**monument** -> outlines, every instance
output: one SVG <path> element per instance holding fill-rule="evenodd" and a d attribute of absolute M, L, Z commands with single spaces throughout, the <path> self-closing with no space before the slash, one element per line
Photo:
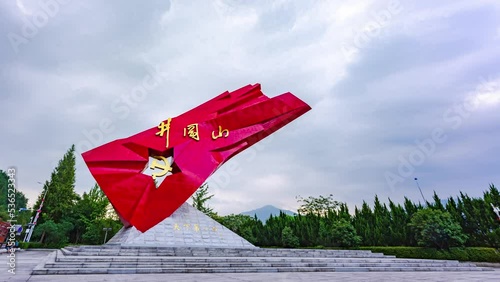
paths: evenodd
<path fill-rule="evenodd" d="M 69 246 L 53 252 L 33 269 L 32 275 L 75 274 L 143 274 L 176 273 L 323 272 L 398 271 L 473 271 L 484 270 L 472 264 L 455 261 L 443 261 L 411 259 L 401 259 L 365 250 L 327 250 L 258 248 L 185 202 L 207 178 L 229 159 L 308 111 L 310 107 L 289 92 L 273 98 L 266 97 L 260 90 L 260 84 L 246 86 L 233 92 L 226 92 L 203 104 L 175 118 L 167 118 L 154 127 L 127 138 L 116 140 L 84 153 L 83 157 L 95 179 L 109 199 L 125 226 L 106 244 L 99 246 Z"/>
<path fill-rule="evenodd" d="M 133 245 L 199 246 L 234 247 L 253 247 L 250 243 L 184 202 L 205 182 L 205 180 L 228 160 L 310 110 L 309 106 L 291 93 L 287 93 L 271 98 L 264 95 L 259 84 L 245 86 L 233 92 L 225 92 L 183 114 L 163 120 L 158 125 L 130 137 L 113 141 L 86 152 L 82 155 L 91 173 L 110 201 L 124 225 L 123 229 L 110 240 L 110 244 Z"/>

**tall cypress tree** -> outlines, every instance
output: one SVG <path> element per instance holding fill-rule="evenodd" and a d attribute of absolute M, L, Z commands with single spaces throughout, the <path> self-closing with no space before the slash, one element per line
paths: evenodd
<path fill-rule="evenodd" d="M 450 213 L 454 220 L 462 225 L 463 218 L 459 211 L 458 206 L 456 202 L 453 197 L 449 197 L 446 206 L 446 211 Z"/>
<path fill-rule="evenodd" d="M 57 167 L 52 172 L 50 180 L 45 183 L 44 187 L 35 204 L 34 209 L 38 209 L 44 194 L 46 193 L 45 199 L 42 210 L 42 215 L 37 222 L 40 224 L 47 220 L 52 220 L 56 223 L 61 223 L 69 214 L 73 212 L 73 208 L 79 198 L 74 189 L 75 183 L 75 147 L 73 144 L 59 162 Z"/>
<path fill-rule="evenodd" d="M 423 209 L 422 208 L 421 204 L 417 205 L 411 201 L 411 200 L 406 197 L 404 197 L 404 208 L 408 217 L 409 221 L 419 209 Z M 406 241 L 407 241 L 409 246 L 416 246 L 417 244 L 416 240 L 415 239 L 415 234 L 412 229 L 407 229 L 408 231 Z"/>
<path fill-rule="evenodd" d="M 355 218 L 353 224 L 356 230 L 357 234 L 362 237 L 362 244 L 367 246 L 371 246 L 375 245 L 374 234 L 374 227 L 375 223 L 374 220 L 374 216 L 371 209 L 367 203 L 364 200 L 362 204 L 361 210 L 355 209 Z"/>
<path fill-rule="evenodd" d="M 460 191 L 460 196 L 457 200 L 457 211 L 460 224 L 465 234 L 469 236 L 466 246 L 486 246 L 491 245 L 491 237 L 490 233 L 495 232 L 494 219 L 492 216 L 492 209 L 488 201 L 489 197 L 485 195 L 485 199 L 479 198 L 472 198 Z"/>
<path fill-rule="evenodd" d="M 388 227 L 390 226 L 390 217 L 389 212 L 386 205 L 380 202 L 377 195 L 375 195 L 373 215 L 375 220 L 373 228 L 374 232 L 374 242 L 376 245 L 383 246 L 387 245 L 390 240 L 390 231 Z"/>
<path fill-rule="evenodd" d="M 445 211 L 445 209 L 441 201 L 441 200 L 435 191 L 434 190 L 433 198 L 434 202 L 433 204 L 429 204 L 429 206 L 433 208 L 441 211 Z"/>
<path fill-rule="evenodd" d="M 490 246 L 498 248 L 500 247 L 500 219 L 496 213 L 494 212 L 493 207 L 500 208 L 500 193 L 498 189 L 492 184 L 490 184 L 489 190 L 485 192 L 483 198 L 488 211 L 490 211 L 486 213 L 486 219 L 489 224 L 489 229 L 490 231 L 487 236 L 488 240 Z"/>
<path fill-rule="evenodd" d="M 390 242 L 388 242 L 388 245 L 393 245 L 402 246 L 408 244 L 406 240 L 408 231 L 408 227 L 409 219 L 405 211 L 402 206 L 398 204 L 394 204 L 390 198 L 389 201 L 390 214 L 391 218 L 391 223 L 389 227 L 390 233 Z"/>

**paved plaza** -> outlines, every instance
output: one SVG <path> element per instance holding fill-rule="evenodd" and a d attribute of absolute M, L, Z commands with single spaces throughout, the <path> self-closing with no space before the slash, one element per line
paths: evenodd
<path fill-rule="evenodd" d="M 500 268 L 493 271 L 465 272 L 347 272 L 339 273 L 331 272 L 323 273 L 319 272 L 311 273 L 238 273 L 216 274 L 138 274 L 78 275 L 41 275 L 31 276 L 31 270 L 51 252 L 50 250 L 34 251 L 29 251 L 21 251 L 16 253 L 16 271 L 15 275 L 8 272 L 9 268 L 5 251 L 0 254 L 0 281 L 95 281 L 118 281 L 122 282 L 131 281 L 135 282 L 148 281 L 181 281 L 185 282 L 196 281 L 210 282 L 221 281 L 271 281 L 275 282 L 284 281 L 306 281 L 310 282 L 333 281 L 444 281 L 499 281 L 500 277 Z"/>

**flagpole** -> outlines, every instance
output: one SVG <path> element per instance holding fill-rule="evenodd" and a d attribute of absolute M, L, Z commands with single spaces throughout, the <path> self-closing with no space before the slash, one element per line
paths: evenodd
<path fill-rule="evenodd" d="M 48 191 L 48 184 L 46 189 L 41 202 L 40 205 L 39 209 L 38 209 L 34 219 L 32 223 L 30 223 L 30 228 L 27 236 L 25 236 L 25 238 L 24 242 L 29 242 L 31 238 L 33 231 L 37 223 L 39 217 L 41 213 L 42 208 L 45 200 L 46 195 Z M 38 182 L 38 183 L 42 184 L 39 182 Z"/>

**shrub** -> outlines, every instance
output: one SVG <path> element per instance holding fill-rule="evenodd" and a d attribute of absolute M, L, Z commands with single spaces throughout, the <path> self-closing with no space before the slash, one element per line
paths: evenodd
<path fill-rule="evenodd" d="M 294 248 L 299 247 L 300 244 L 299 241 L 298 237 L 295 235 L 290 227 L 287 226 L 283 228 L 282 233 L 282 243 L 283 247 L 287 247 Z"/>
<path fill-rule="evenodd" d="M 470 247 L 465 248 L 455 247 L 451 248 L 448 250 L 438 250 L 434 248 L 408 247 L 382 247 L 377 246 L 373 247 L 361 247 L 358 249 L 369 250 L 376 252 L 380 252 L 389 255 L 394 255 L 400 258 L 436 259 L 482 262 L 500 263 L 500 254 L 496 249 L 492 248 Z"/>
<path fill-rule="evenodd" d="M 335 245 L 342 247 L 349 247 L 358 246 L 361 242 L 361 237 L 356 235 L 356 231 L 354 227 L 353 227 L 351 223 L 343 219 L 334 222 L 331 229 L 331 234 Z"/>
<path fill-rule="evenodd" d="M 42 248 L 44 247 L 42 243 L 36 242 L 21 242 L 20 241 L 19 246 L 21 249 L 38 248 Z"/>
<path fill-rule="evenodd" d="M 43 242 L 48 246 L 63 246 L 68 243 L 68 233 L 73 229 L 73 225 L 69 222 L 65 221 L 61 223 L 56 223 L 51 220 L 49 220 L 39 225 L 34 231 L 34 237 L 43 237 Z"/>
<path fill-rule="evenodd" d="M 447 212 L 428 208 L 420 210 L 414 214 L 409 225 L 415 230 L 415 238 L 419 246 L 431 247 L 435 247 L 439 249 L 448 249 L 453 246 L 463 246 L 468 237 L 462 231 L 462 229 L 459 224 L 454 221 L 451 215 Z"/>

